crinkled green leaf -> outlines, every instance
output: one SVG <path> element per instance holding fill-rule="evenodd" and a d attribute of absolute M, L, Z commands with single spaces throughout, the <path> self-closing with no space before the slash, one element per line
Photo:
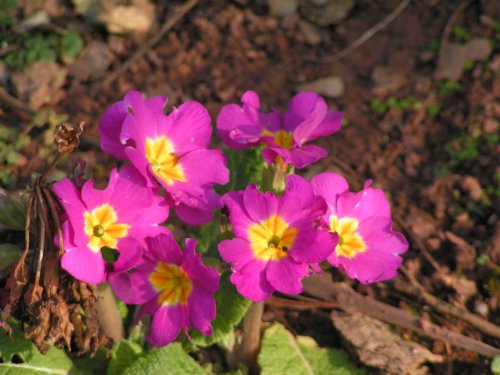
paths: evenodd
<path fill-rule="evenodd" d="M 24 210 L 20 203 L 9 196 L 5 195 L 0 197 L 0 223 L 4 226 L 9 229 L 15 230 L 24 231 L 25 227 L 25 223 L 26 215 Z"/>
<path fill-rule="evenodd" d="M 22 253 L 20 249 L 16 246 L 12 244 L 0 244 L 0 279 L 9 276 L 11 266 L 18 261 Z"/>
<path fill-rule="evenodd" d="M 228 149 L 224 151 L 228 159 L 228 167 L 230 171 L 230 182 L 222 188 L 224 192 L 243 189 L 250 183 L 260 184 L 261 180 L 262 171 L 264 167 L 264 162 L 261 155 L 261 147 L 253 147 L 246 150 L 234 150 Z"/>
<path fill-rule="evenodd" d="M 227 347 L 231 340 L 235 325 L 238 325 L 246 313 L 251 303 L 251 301 L 241 296 L 229 279 L 230 272 L 226 272 L 221 275 L 221 280 L 220 287 L 215 296 L 217 307 L 217 312 L 216 319 L 211 323 L 214 331 L 213 336 L 205 336 L 199 332 L 193 330 L 191 334 L 192 342 L 196 345 L 202 347 L 206 347 L 217 343 Z"/>
<path fill-rule="evenodd" d="M 25 339 L 22 332 L 15 324 L 11 324 L 13 331 L 12 338 L 8 336 L 4 330 L 0 329 L 0 358 L 2 362 L 0 365 L 0 375 L 19 375 L 52 374 L 56 375 L 73 374 L 81 374 L 82 372 L 76 367 L 68 356 L 62 350 L 52 347 L 45 355 L 40 353 L 34 344 L 29 340 Z"/>
<path fill-rule="evenodd" d="M 495 356 L 492 362 L 491 363 L 491 370 L 494 375 L 500 374 L 500 356 Z"/>
<path fill-rule="evenodd" d="M 116 344 L 111 353 L 109 365 L 107 371 L 107 375 L 121 375 L 125 370 L 128 367 L 133 363 L 140 357 L 144 355 L 144 352 L 141 346 L 134 342 L 127 340 L 121 340 Z"/>
<path fill-rule="evenodd" d="M 260 353 L 258 357 L 258 363 L 260 366 L 262 375 L 288 374 L 301 375 L 323 374 L 342 375 L 364 374 L 363 370 L 356 367 L 350 362 L 348 357 L 343 351 L 332 349 L 320 348 L 312 338 L 303 336 L 295 337 L 280 324 L 276 323 L 265 330 Z"/>
<path fill-rule="evenodd" d="M 194 375 L 205 375 L 203 368 L 183 350 L 181 344 L 177 343 L 174 343 L 169 345 L 139 358 L 124 370 L 123 375 L 183 375 L 187 374 Z"/>

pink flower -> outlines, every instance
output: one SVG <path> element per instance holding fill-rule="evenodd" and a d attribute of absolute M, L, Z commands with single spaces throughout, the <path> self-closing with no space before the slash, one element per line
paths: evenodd
<path fill-rule="evenodd" d="M 255 185 L 248 186 L 245 191 L 232 192 L 223 196 L 222 201 L 229 209 L 231 222 L 235 236 L 233 240 L 225 240 L 219 244 L 219 251 L 224 260 L 233 264 L 231 282 L 235 284 L 240 294 L 255 301 L 265 300 L 276 290 L 289 294 L 299 294 L 302 290 L 301 279 L 310 273 L 309 265 L 324 261 L 336 244 L 336 237 L 325 231 L 316 230 L 315 223 L 326 208 L 323 200 L 315 196 L 308 182 L 297 175 L 287 176 L 287 187 L 282 197 L 277 197 L 271 193 L 260 193 Z"/>
<path fill-rule="evenodd" d="M 342 112 L 329 112 L 325 102 L 318 94 L 311 92 L 303 92 L 296 95 L 291 99 L 286 113 L 282 114 L 276 109 L 268 115 L 260 112 L 260 99 L 254 91 L 247 91 L 242 97 L 243 108 L 235 104 L 230 104 L 223 107 L 217 118 L 217 128 L 220 136 L 227 145 L 234 149 L 242 149 L 263 144 L 268 145 L 263 151 L 263 158 L 270 164 L 276 161 L 291 164 L 298 168 L 302 168 L 326 156 L 328 151 L 318 146 L 304 144 L 321 136 L 327 136 L 341 129 Z"/>
<path fill-rule="evenodd" d="M 324 225 L 332 232 L 338 234 L 339 240 L 333 252 L 327 259 L 330 264 L 343 270 L 352 278 L 356 279 L 365 284 L 387 280 L 396 276 L 398 268 L 403 261 L 399 255 L 407 250 L 408 244 L 403 235 L 392 230 L 390 205 L 382 190 L 369 188 L 370 180 L 359 193 L 350 192 L 346 180 L 341 176 L 335 173 L 321 173 L 312 178 L 311 184 L 316 194 L 324 198 L 328 205 L 328 209 L 322 218 Z"/>
<path fill-rule="evenodd" d="M 193 327 L 206 335 L 211 335 L 213 331 L 210 322 L 216 317 L 216 307 L 214 295 L 219 285 L 219 275 L 215 269 L 204 266 L 195 250 L 197 240 L 186 238 L 184 253 L 177 243 L 170 236 L 161 235 L 146 240 L 147 249 L 140 264 L 130 273 L 125 272 L 110 274 L 110 283 L 117 296 L 127 304 L 143 304 L 139 311 L 136 319 L 139 320 L 144 315 L 152 315 L 151 327 L 146 337 L 149 342 L 158 347 L 166 345 L 173 341 L 182 329 L 187 333 L 188 327 Z"/>
<path fill-rule="evenodd" d="M 111 173 L 107 188 L 103 190 L 94 189 L 92 180 L 87 181 L 79 191 L 71 181 L 66 178 L 54 184 L 53 189 L 65 210 L 67 218 L 62 225 L 64 245 L 66 251 L 62 258 L 62 267 L 76 278 L 82 281 L 95 284 L 105 281 L 108 273 L 111 269 L 118 270 L 124 270 L 129 269 L 140 260 L 142 251 L 140 244 L 148 236 L 152 236 L 162 233 L 169 233 L 166 228 L 158 225 L 166 220 L 168 216 L 168 207 L 165 201 L 146 186 L 144 179 L 132 166 L 125 166 L 118 173 L 115 168 Z M 104 246 L 117 250 L 120 254 L 118 259 L 112 266 L 104 260 L 101 250 Z"/>
<path fill-rule="evenodd" d="M 214 192 L 214 184 L 226 184 L 230 178 L 224 155 L 220 150 L 208 150 L 212 129 L 208 112 L 202 105 L 194 101 L 190 101 L 173 110 L 167 117 L 163 112 L 167 99 L 163 97 L 144 99 L 138 91 L 129 91 L 123 100 L 112 105 L 105 113 L 99 125 L 102 149 L 119 159 L 129 159 L 146 179 L 149 187 L 156 187 L 156 181 L 162 185 L 168 194 L 167 198 L 181 219 L 190 224 L 200 224 L 211 220 L 213 210 L 220 207 L 220 197 Z"/>

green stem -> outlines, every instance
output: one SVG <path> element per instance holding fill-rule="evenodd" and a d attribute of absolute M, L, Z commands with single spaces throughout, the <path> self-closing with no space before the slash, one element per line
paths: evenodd
<path fill-rule="evenodd" d="M 253 302 L 247 312 L 243 321 L 243 335 L 239 353 L 240 360 L 247 365 L 250 373 L 258 373 L 257 356 L 260 348 L 261 334 L 261 324 L 264 307 L 264 302 Z"/>
<path fill-rule="evenodd" d="M 124 331 L 122 319 L 121 319 L 114 295 L 108 282 L 98 284 L 97 291 L 98 289 L 98 297 L 97 307 L 99 319 L 102 327 L 106 335 L 113 340 L 117 341 L 124 338 Z"/>

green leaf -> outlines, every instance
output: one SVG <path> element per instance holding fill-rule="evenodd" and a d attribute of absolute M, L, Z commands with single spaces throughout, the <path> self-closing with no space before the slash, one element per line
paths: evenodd
<path fill-rule="evenodd" d="M 492 373 L 496 375 L 500 374 L 500 356 L 495 356 L 492 362 L 491 363 L 491 369 Z"/>
<path fill-rule="evenodd" d="M 52 347 L 45 355 L 40 353 L 36 347 L 31 341 L 24 338 L 23 334 L 18 326 L 9 322 L 13 329 L 13 334 L 11 339 L 3 330 L 0 330 L 0 358 L 2 363 L 0 363 L 0 375 L 24 375 L 47 374 L 61 375 L 66 374 L 80 374 L 82 373 L 62 350 Z"/>
<path fill-rule="evenodd" d="M 334 349 L 320 348 L 312 338 L 303 336 L 295 337 L 280 324 L 275 323 L 265 331 L 258 360 L 261 370 L 261 375 L 288 374 L 300 375 L 305 374 L 309 375 L 316 374 L 328 374 L 343 375 L 364 374 L 364 371 L 353 365 L 349 360 L 347 355 L 342 351 Z"/>
<path fill-rule="evenodd" d="M 220 192 L 224 193 L 224 192 L 243 189 L 250 183 L 260 184 L 261 180 L 262 171 L 264 167 L 264 163 L 261 154 L 261 147 L 253 147 L 246 150 L 233 150 L 227 149 L 225 152 L 228 159 L 228 167 L 230 171 L 230 182 L 225 186 L 224 186 Z"/>
<path fill-rule="evenodd" d="M 134 342 L 127 340 L 120 340 L 114 347 L 111 353 L 110 357 L 111 357 L 107 371 L 107 375 L 121 375 L 125 370 L 129 366 L 133 363 L 140 357 L 144 355 L 144 352 L 141 346 Z"/>
<path fill-rule="evenodd" d="M 67 64 L 73 62 L 78 55 L 84 47 L 84 42 L 82 38 L 78 33 L 74 32 L 70 32 L 62 37 L 61 41 L 60 52 L 60 56 L 63 61 Z"/>
<path fill-rule="evenodd" d="M 11 266 L 18 261 L 22 254 L 22 251 L 16 246 L 12 244 L 0 244 L 0 279 L 5 278 L 9 275 Z"/>
<path fill-rule="evenodd" d="M 183 375 L 187 374 L 194 375 L 205 375 L 204 371 L 200 365 L 183 350 L 181 344 L 177 343 L 174 343 L 169 345 L 139 358 L 124 370 L 123 375 Z"/>
<path fill-rule="evenodd" d="M 24 231 L 25 227 L 26 214 L 25 211 L 19 202 L 9 196 L 5 195 L 0 197 L 0 223 L 4 226 L 9 229 L 14 230 Z"/>
<path fill-rule="evenodd" d="M 102 246 L 100 250 L 103 258 L 107 263 L 115 263 L 118 259 L 120 255 L 120 253 L 115 249 L 106 246 Z"/>
<path fill-rule="evenodd" d="M 199 332 L 193 330 L 190 334 L 192 339 L 192 343 L 201 347 L 206 347 L 215 344 L 225 344 L 225 347 L 231 341 L 234 328 L 239 324 L 249 308 L 251 301 L 241 296 L 237 291 L 233 284 L 229 281 L 230 272 L 226 272 L 221 275 L 221 280 L 220 287 L 215 296 L 216 300 L 217 314 L 216 319 L 211 323 L 214 331 L 213 336 L 205 336 Z"/>

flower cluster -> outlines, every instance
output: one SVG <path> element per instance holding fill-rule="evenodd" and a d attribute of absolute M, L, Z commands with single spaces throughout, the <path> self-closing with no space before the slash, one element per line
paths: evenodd
<path fill-rule="evenodd" d="M 219 286 L 219 271 L 204 265 L 196 251 L 196 239 L 186 238 L 183 251 L 164 224 L 171 208 L 186 224 L 197 225 L 212 220 L 214 211 L 223 207 L 228 210 L 233 236 L 220 242 L 218 248 L 222 260 L 231 264 L 231 280 L 240 294 L 254 301 L 266 300 L 276 291 L 289 294 L 302 293 L 302 278 L 321 270 L 319 264 L 325 261 L 363 283 L 379 282 L 394 277 L 402 260 L 400 256 L 408 247 L 405 237 L 392 230 L 390 206 L 382 190 L 370 188 L 370 180 L 360 192 L 350 192 L 346 179 L 335 173 L 320 173 L 309 181 L 293 173 L 294 167 L 300 169 L 326 156 L 326 149 L 306 143 L 322 136 L 327 136 L 341 129 L 342 113 L 329 111 L 324 100 L 314 92 L 304 92 L 293 96 L 284 115 L 277 108 L 269 113 L 260 112 L 260 100 L 256 93 L 249 91 L 242 96 L 243 106 L 230 104 L 223 107 L 217 118 L 218 133 L 227 146 L 237 150 L 264 145 L 262 156 L 265 164 L 278 166 L 281 173 L 266 178 L 282 178 L 281 184 L 249 184 L 243 191 L 229 191 L 220 197 L 214 190 L 215 184 L 224 185 L 230 180 L 226 159 L 222 151 L 209 149 L 212 130 L 209 112 L 199 103 L 190 101 L 164 115 L 167 99 L 163 97 L 144 98 L 139 92 L 131 91 L 106 111 L 99 125 L 102 150 L 118 159 L 128 161 L 120 170 L 113 169 L 105 190 L 94 189 L 93 180 L 72 182 L 66 178 L 54 184 L 53 189 L 65 211 L 62 218 L 64 254 L 61 261 L 62 267 L 80 281 L 97 284 L 108 280 L 116 295 L 127 304 L 141 305 L 136 320 L 145 315 L 152 317 L 147 340 L 158 347 L 173 342 L 182 329 L 189 338 L 188 328 L 192 327 L 207 335 L 212 335 L 211 321 L 216 317 L 215 294 Z M 275 190 L 262 191 L 262 186 L 273 186 Z M 283 191 L 277 191 L 277 186 L 284 186 Z"/>

